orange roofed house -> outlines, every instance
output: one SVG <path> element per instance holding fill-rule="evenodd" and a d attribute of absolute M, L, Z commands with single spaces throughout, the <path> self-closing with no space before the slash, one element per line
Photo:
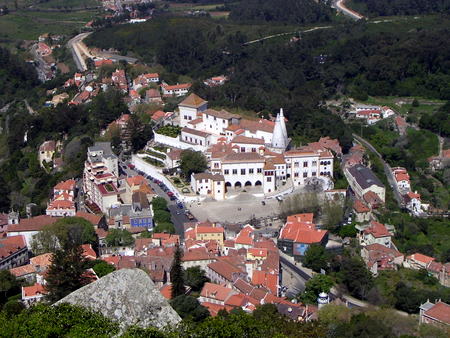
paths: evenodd
<path fill-rule="evenodd" d="M 193 227 L 188 228 L 185 232 L 185 239 L 191 239 L 205 241 L 214 240 L 212 241 L 217 241 L 221 248 L 223 246 L 224 238 L 224 228 L 220 226 L 213 224 L 210 226 L 202 223 L 198 223 Z"/>
<path fill-rule="evenodd" d="M 328 241 L 328 231 L 316 229 L 316 225 L 312 223 L 313 219 L 313 213 L 308 213 L 306 214 L 298 214 L 287 217 L 287 221 L 280 231 L 278 242 L 278 248 L 285 253 L 296 258 L 303 256 L 309 247 L 313 244 L 319 244 L 325 246 Z"/>

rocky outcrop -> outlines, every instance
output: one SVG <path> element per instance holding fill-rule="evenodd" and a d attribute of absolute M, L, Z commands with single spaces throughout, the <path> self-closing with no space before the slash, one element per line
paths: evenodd
<path fill-rule="evenodd" d="M 181 321 L 180 317 L 161 294 L 148 275 L 143 271 L 139 269 L 122 269 L 109 274 L 95 282 L 85 286 L 75 291 L 59 301 L 55 304 L 67 303 L 88 308 L 95 312 L 99 312 L 111 319 L 119 322 L 122 327 L 126 327 L 131 325 L 135 325 L 146 328 L 152 326 L 160 328 L 167 325 L 172 326 Z"/>

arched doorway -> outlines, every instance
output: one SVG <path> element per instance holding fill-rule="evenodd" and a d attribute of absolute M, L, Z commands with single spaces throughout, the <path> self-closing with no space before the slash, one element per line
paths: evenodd
<path fill-rule="evenodd" d="M 228 192 L 230 187 L 232 187 L 232 184 L 230 182 L 226 182 L 225 185 L 225 193 Z"/>
<path fill-rule="evenodd" d="M 255 182 L 255 186 L 261 186 L 262 184 L 262 182 L 258 180 L 258 181 Z"/>
<path fill-rule="evenodd" d="M 253 184 L 249 181 L 245 182 L 245 185 L 243 186 L 247 187 L 251 187 L 252 185 Z"/>
<path fill-rule="evenodd" d="M 236 188 L 234 189 L 238 189 L 242 188 L 242 186 L 241 182 L 237 181 L 239 182 L 236 182 L 234 186 Z"/>

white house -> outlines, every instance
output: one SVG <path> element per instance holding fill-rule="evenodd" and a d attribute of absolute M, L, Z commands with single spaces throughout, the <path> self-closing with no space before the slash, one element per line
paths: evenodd
<path fill-rule="evenodd" d="M 194 192 L 202 196 L 210 197 L 216 200 L 225 200 L 225 181 L 224 176 L 219 174 L 205 173 L 200 173 L 196 174 L 191 174 L 191 187 Z"/>
<path fill-rule="evenodd" d="M 361 246 L 365 246 L 377 243 L 386 247 L 390 248 L 392 245 L 392 239 L 391 241 L 392 234 L 388 230 L 385 225 L 375 221 L 371 221 L 369 225 L 357 226 L 356 225 L 356 229 L 359 230 L 357 237 Z"/>
<path fill-rule="evenodd" d="M 164 96 L 182 96 L 187 94 L 192 84 L 188 83 L 183 83 L 185 84 L 179 84 L 173 85 L 163 84 L 161 85 L 162 91 Z"/>

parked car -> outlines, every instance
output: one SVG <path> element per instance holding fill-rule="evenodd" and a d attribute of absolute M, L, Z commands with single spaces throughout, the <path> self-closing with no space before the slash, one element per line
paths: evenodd
<path fill-rule="evenodd" d="M 190 220 L 194 220 L 195 219 L 193 215 L 189 212 L 187 213 L 186 214 L 187 218 Z"/>
<path fill-rule="evenodd" d="M 129 165 L 128 163 L 128 168 L 132 169 L 136 168 L 134 167 L 136 166 L 130 163 Z"/>
<path fill-rule="evenodd" d="M 167 195 L 170 197 L 175 195 L 174 194 L 172 191 L 167 191 Z"/>
<path fill-rule="evenodd" d="M 176 198 L 173 194 L 171 197 L 170 195 L 170 200 L 172 201 L 176 200 Z"/>
<path fill-rule="evenodd" d="M 184 207 L 183 203 L 182 202 L 178 202 L 177 204 L 178 208 L 183 209 Z"/>

